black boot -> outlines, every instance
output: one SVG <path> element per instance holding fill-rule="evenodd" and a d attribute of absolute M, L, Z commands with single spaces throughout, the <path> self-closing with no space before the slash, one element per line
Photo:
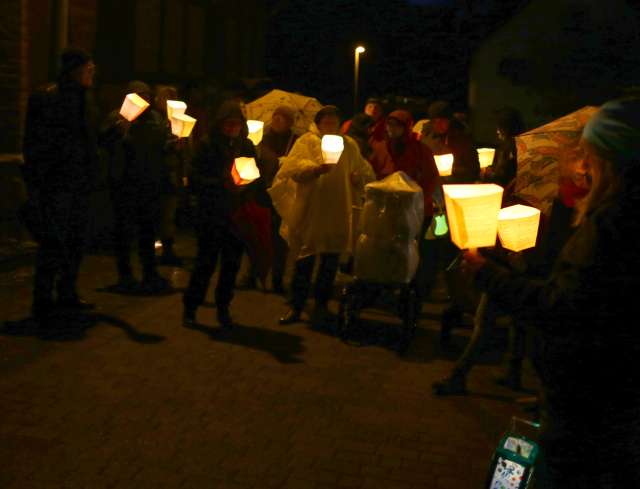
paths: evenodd
<path fill-rule="evenodd" d="M 295 308 L 291 307 L 279 320 L 279 324 L 286 325 L 296 323 L 301 321 L 301 311 Z"/>
<path fill-rule="evenodd" d="M 195 326 L 196 322 L 196 312 L 197 308 L 192 306 L 185 305 L 183 312 L 183 326 L 187 327 L 191 327 Z"/>
<path fill-rule="evenodd" d="M 174 239 L 169 239 L 165 240 L 162 240 L 162 255 L 159 260 L 160 264 L 164 265 L 175 266 L 182 266 L 183 262 L 175 253 L 173 247 Z"/>

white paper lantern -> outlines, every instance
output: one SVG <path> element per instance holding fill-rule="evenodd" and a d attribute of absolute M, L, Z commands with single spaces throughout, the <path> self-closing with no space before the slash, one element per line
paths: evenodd
<path fill-rule="evenodd" d="M 323 159 L 325 164 L 335 164 L 338 162 L 341 155 L 344 149 L 344 142 L 342 136 L 334 135 L 326 135 L 322 137 L 321 150 L 322 148 Z"/>
<path fill-rule="evenodd" d="M 130 122 L 132 122 L 149 107 L 149 103 L 145 101 L 142 97 L 135 93 L 131 93 L 126 95 L 120 110 L 120 115 Z"/>
<path fill-rule="evenodd" d="M 495 153 L 495 149 L 491 148 L 478 148 L 477 151 L 480 164 L 480 168 L 486 168 L 492 165 Z"/>
<path fill-rule="evenodd" d="M 234 182 L 237 185 L 245 185 L 255 180 L 260 177 L 260 173 L 254 158 L 246 157 L 240 157 L 235 159 L 231 171 Z"/>
<path fill-rule="evenodd" d="M 468 184 L 466 185 L 443 185 L 443 189 L 450 233 L 453 243 L 461 249 L 466 249 L 495 246 L 498 223 L 498 216 L 500 209 L 503 191 L 503 187 L 493 184 Z"/>
<path fill-rule="evenodd" d="M 248 137 L 253 143 L 256 147 L 261 141 L 263 137 L 264 122 L 257 120 L 247 120 L 248 133 Z"/>
<path fill-rule="evenodd" d="M 185 102 L 181 101 L 173 100 L 167 100 L 167 116 L 170 120 L 174 115 L 184 114 L 186 110 L 187 106 Z"/>
<path fill-rule="evenodd" d="M 176 114 L 171 119 L 171 123 L 172 133 L 179 138 L 188 137 L 197 121 L 196 119 L 185 114 Z"/>
<path fill-rule="evenodd" d="M 518 204 L 501 209 L 499 213 L 498 224 L 498 234 L 503 247 L 512 251 L 518 252 L 535 246 L 537 237 L 540 218 L 540 210 L 533 207 Z"/>
<path fill-rule="evenodd" d="M 454 159 L 453 154 L 448 154 L 438 155 L 434 155 L 435 160 L 440 176 L 450 176 L 452 173 L 452 168 Z"/>

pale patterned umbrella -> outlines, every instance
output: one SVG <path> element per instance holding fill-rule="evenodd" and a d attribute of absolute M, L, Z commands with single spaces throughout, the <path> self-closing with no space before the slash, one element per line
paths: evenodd
<path fill-rule="evenodd" d="M 553 200 L 558 195 L 559 179 L 580 156 L 579 143 L 584 126 L 591 116 L 597 111 L 597 107 L 587 106 L 540 127 L 524 133 L 516 137 L 518 166 L 515 187 L 515 195 L 539 209 L 545 214 L 549 213 Z"/>
<path fill-rule="evenodd" d="M 247 115 L 248 119 L 260 120 L 268 124 L 271 120 L 272 114 L 277 107 L 283 105 L 290 107 L 295 111 L 295 119 L 293 128 L 294 132 L 301 134 L 307 131 L 310 125 L 313 121 L 315 115 L 323 106 L 317 99 L 299 94 L 276 89 L 251 102 L 246 105 Z"/>

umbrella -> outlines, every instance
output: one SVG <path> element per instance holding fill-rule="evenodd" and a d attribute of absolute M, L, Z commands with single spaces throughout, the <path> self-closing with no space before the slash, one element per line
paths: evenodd
<path fill-rule="evenodd" d="M 580 157 L 579 143 L 584 126 L 589 119 L 598 109 L 592 106 L 587 106 L 540 127 L 524 133 L 516 137 L 518 167 L 515 185 L 515 196 L 529 203 L 546 214 L 550 212 L 552 203 L 558 192 L 560 177 L 569 174 L 572 163 L 576 162 Z"/>
<path fill-rule="evenodd" d="M 295 110 L 295 119 L 293 128 L 294 132 L 301 134 L 307 131 L 314 118 L 315 114 L 322 108 L 322 105 L 317 99 L 298 94 L 276 89 L 251 102 L 246 105 L 247 115 L 248 119 L 259 120 L 269 124 L 274 111 L 278 106 L 285 105 Z"/>

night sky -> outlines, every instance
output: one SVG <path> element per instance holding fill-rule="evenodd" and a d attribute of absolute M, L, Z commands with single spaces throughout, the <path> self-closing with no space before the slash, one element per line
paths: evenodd
<path fill-rule="evenodd" d="M 470 3 L 473 7 L 464 7 L 465 3 L 452 0 L 382 0 L 367 2 L 352 0 L 321 2 L 310 2 L 306 0 L 290 0 L 286 7 L 270 18 L 267 43 L 267 73 L 279 88 L 298 91 L 318 97 L 323 103 L 336 103 L 348 112 L 352 110 L 354 47 L 362 43 L 367 50 L 361 58 L 360 75 L 360 97 L 394 95 L 429 99 L 446 98 L 462 108 L 466 104 L 468 63 L 474 48 L 483 37 L 510 17 L 523 0 L 477 0 Z"/>

